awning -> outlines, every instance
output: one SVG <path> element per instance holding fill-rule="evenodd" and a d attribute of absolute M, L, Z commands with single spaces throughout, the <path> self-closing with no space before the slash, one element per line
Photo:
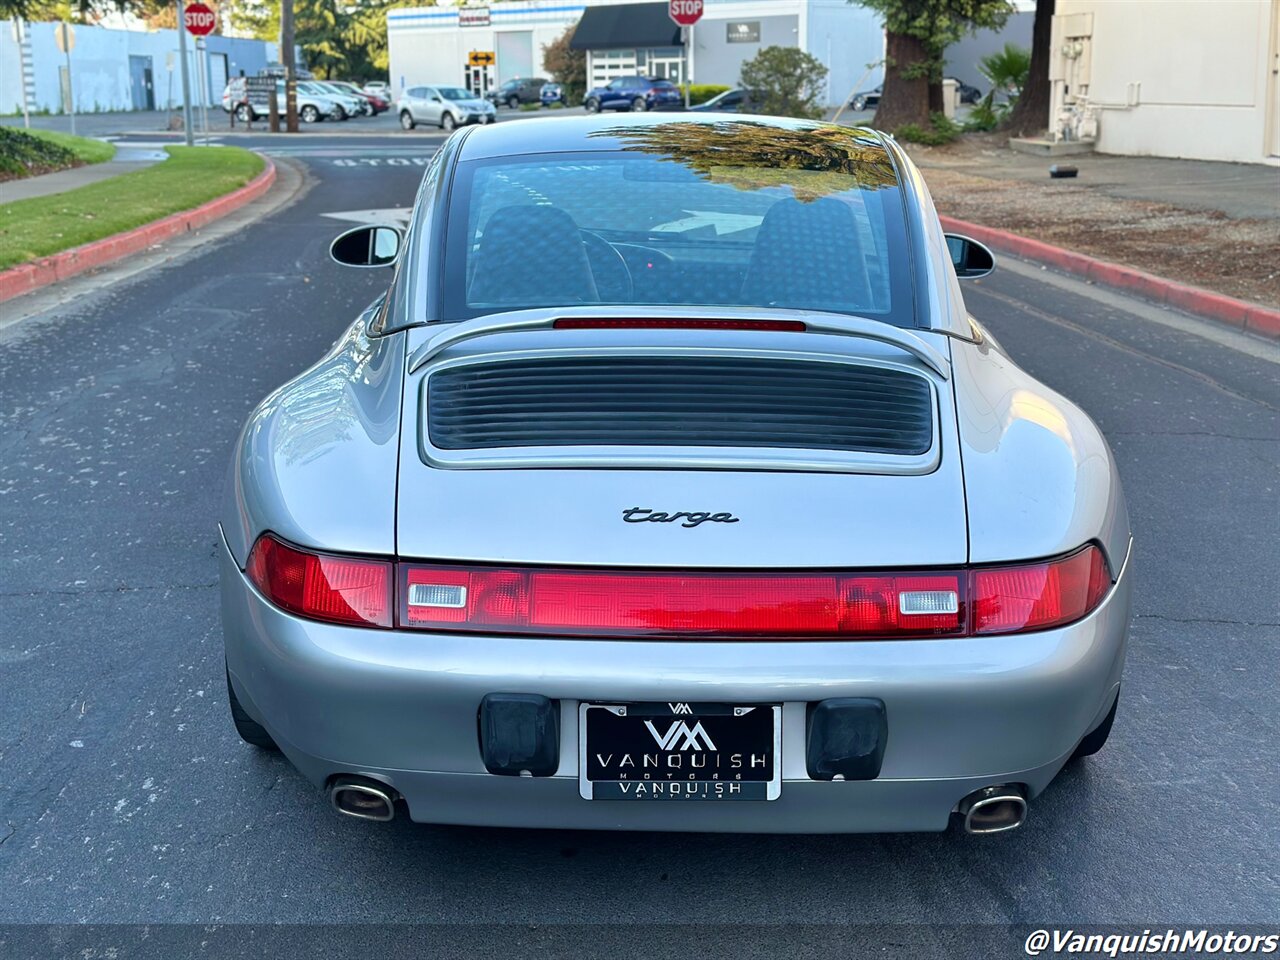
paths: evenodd
<path fill-rule="evenodd" d="M 570 42 L 571 48 L 577 50 L 600 50 L 626 48 L 682 47 L 681 28 L 669 18 L 667 2 L 639 2 L 633 3 L 587 7 Z"/>

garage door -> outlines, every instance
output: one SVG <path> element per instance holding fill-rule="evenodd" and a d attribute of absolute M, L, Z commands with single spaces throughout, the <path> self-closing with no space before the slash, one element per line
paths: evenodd
<path fill-rule="evenodd" d="M 496 33 L 496 56 L 500 82 L 519 77 L 534 77 L 533 56 L 533 31 L 509 31 Z"/>

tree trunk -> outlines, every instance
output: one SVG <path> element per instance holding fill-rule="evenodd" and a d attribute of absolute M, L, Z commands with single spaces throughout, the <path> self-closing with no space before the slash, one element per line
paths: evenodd
<path fill-rule="evenodd" d="M 941 79 L 936 80 L 930 80 L 928 86 L 928 109 L 930 114 L 945 113 L 943 90 Z"/>
<path fill-rule="evenodd" d="M 889 32 L 886 36 L 886 67 L 882 94 L 874 120 L 874 126 L 891 133 L 906 124 L 916 124 L 927 129 L 929 122 L 929 82 L 923 66 L 928 57 L 924 43 L 916 37 Z"/>
<path fill-rule="evenodd" d="M 1038 0 L 1034 17 L 1032 53 L 1027 81 L 1016 102 L 1005 125 L 1006 131 L 1014 136 L 1038 135 L 1046 131 L 1050 125 L 1051 89 L 1049 78 L 1049 69 L 1052 20 L 1054 15 L 1056 0 Z"/>

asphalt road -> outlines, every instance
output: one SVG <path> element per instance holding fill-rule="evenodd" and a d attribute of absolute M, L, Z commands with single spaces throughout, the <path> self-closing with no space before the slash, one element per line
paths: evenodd
<path fill-rule="evenodd" d="M 966 290 L 969 305 L 1032 373 L 1082 404 L 1110 437 L 1125 481 L 1136 538 L 1136 612 L 1118 722 L 1103 754 L 1063 773 L 1013 835 L 760 837 L 524 832 L 344 820 L 284 761 L 240 743 L 227 717 L 214 556 L 216 510 L 230 446 L 248 411 L 265 393 L 315 360 L 387 280 L 385 273 L 330 266 L 325 248 L 344 224 L 327 213 L 409 205 L 424 163 L 440 138 L 321 139 L 283 146 L 306 164 L 315 183 L 298 202 L 228 237 L 62 307 L 0 327 L 0 891 L 0 923 L 390 923 L 618 924 L 1103 923 L 1280 923 L 1280 723 L 1275 707 L 1280 661 L 1279 564 L 1280 350 L 1016 263 Z M 476 941 L 474 953 L 506 953 L 501 938 Z"/>

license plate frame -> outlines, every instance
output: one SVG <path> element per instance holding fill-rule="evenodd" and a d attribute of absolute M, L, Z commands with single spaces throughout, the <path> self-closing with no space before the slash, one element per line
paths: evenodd
<path fill-rule="evenodd" d="M 583 702 L 578 708 L 579 796 L 588 801 L 702 800 L 712 802 L 768 802 L 781 797 L 782 704 L 740 704 L 721 702 Z M 679 766 L 672 768 L 667 757 L 680 757 Z M 744 758 L 745 766 L 734 766 L 734 757 Z M 768 716 L 770 731 L 759 732 Z M 632 747 L 617 755 L 619 745 Z M 698 756 L 704 761 L 700 768 L 695 764 Z M 618 776 L 601 775 L 616 771 Z M 626 756 L 633 761 L 624 766 Z"/>

